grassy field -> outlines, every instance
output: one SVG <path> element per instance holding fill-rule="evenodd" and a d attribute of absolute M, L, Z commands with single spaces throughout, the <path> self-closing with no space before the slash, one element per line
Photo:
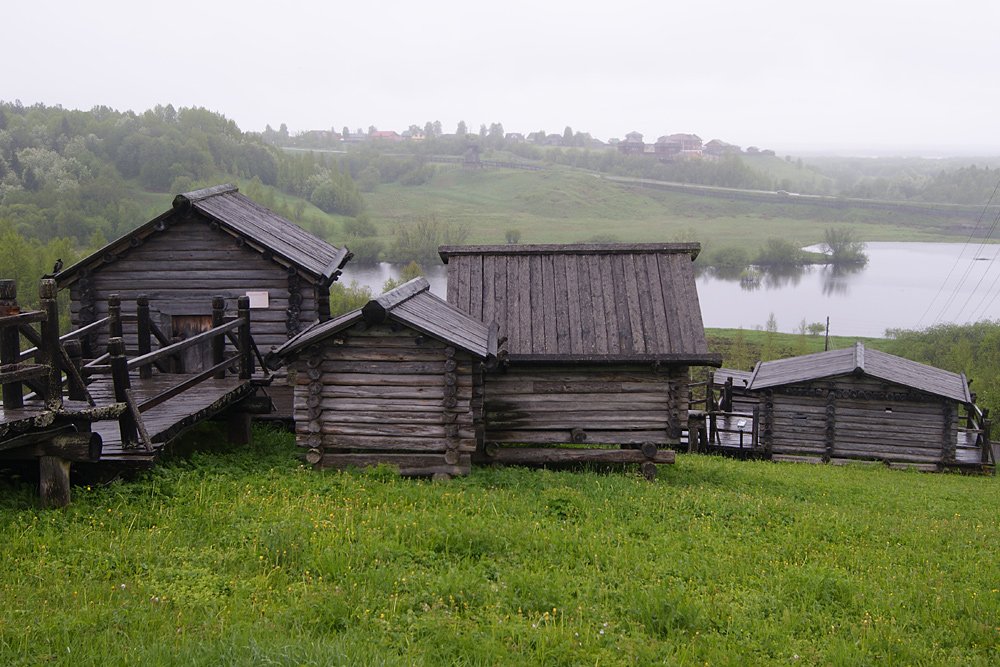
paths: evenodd
<path fill-rule="evenodd" d="M 996 511 L 997 479 L 912 473 L 865 467 L 828 467 L 738 461 L 682 455 L 651 484 L 631 470 L 558 472 L 479 468 L 468 478 L 442 483 L 401 479 L 386 471 L 317 474 L 295 462 L 290 435 L 259 431 L 252 449 L 201 454 L 160 468 L 141 481 L 75 489 L 74 505 L 63 511 L 38 511 L 30 487 L 3 488 L 0 499 L 0 664 L 11 665 L 63 664 L 372 665 L 899 664 L 996 665 L 1000 659 L 1000 521 Z"/>
<path fill-rule="evenodd" d="M 506 170 L 469 170 L 437 164 L 438 173 L 430 183 L 421 186 L 381 185 L 373 192 L 364 195 L 368 210 L 384 241 L 388 241 L 395 226 L 428 216 L 470 228 L 470 243 L 503 243 L 506 229 L 520 229 L 522 243 L 580 242 L 595 237 L 613 236 L 622 241 L 698 240 L 711 249 L 729 246 L 758 247 L 769 237 L 780 237 L 804 245 L 820 242 L 827 227 L 849 228 L 866 241 L 962 241 L 969 231 L 961 224 L 935 222 L 887 212 L 848 208 L 842 209 L 725 200 L 709 197 L 644 189 L 635 190 L 601 179 L 592 173 L 557 167 L 541 172 Z"/>

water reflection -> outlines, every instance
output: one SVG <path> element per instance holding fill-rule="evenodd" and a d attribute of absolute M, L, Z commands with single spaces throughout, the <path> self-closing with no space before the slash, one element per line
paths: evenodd
<path fill-rule="evenodd" d="M 817 273 L 821 283 L 821 288 L 824 295 L 847 295 L 852 282 L 850 277 L 864 270 L 865 265 L 821 265 L 799 266 L 762 266 L 752 265 L 747 267 L 703 267 L 697 271 L 697 276 L 710 276 L 721 281 L 739 283 L 740 289 L 745 292 L 754 292 L 761 289 L 768 290 L 780 290 L 798 287 L 805 276 Z"/>
<path fill-rule="evenodd" d="M 849 278 L 863 271 L 866 265 L 862 264 L 850 264 L 848 265 L 829 265 L 823 266 L 820 270 L 821 285 L 822 293 L 826 296 L 846 296 L 849 292 L 849 288 L 852 281 Z"/>

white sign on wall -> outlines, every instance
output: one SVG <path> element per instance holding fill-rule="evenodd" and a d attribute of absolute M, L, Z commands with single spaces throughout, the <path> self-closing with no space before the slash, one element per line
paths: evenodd
<path fill-rule="evenodd" d="M 266 291 L 247 291 L 245 295 L 249 297 L 249 305 L 251 309 L 265 309 L 269 307 L 269 293 Z"/>

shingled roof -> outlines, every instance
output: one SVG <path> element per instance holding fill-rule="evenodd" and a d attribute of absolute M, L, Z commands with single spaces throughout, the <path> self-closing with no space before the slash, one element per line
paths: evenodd
<path fill-rule="evenodd" d="M 866 349 L 860 341 L 854 347 L 777 360 L 758 363 L 747 389 L 754 390 L 852 374 L 863 375 L 964 403 L 972 402 L 965 374 L 957 374 L 876 350 Z"/>
<path fill-rule="evenodd" d="M 149 222 L 139 227 L 64 270 L 55 277 L 61 288 L 73 282 L 81 268 L 104 262 L 106 257 L 117 257 L 140 245 L 147 237 L 166 231 L 181 218 L 192 212 L 208 222 L 217 224 L 221 230 L 243 240 L 249 248 L 268 255 L 279 264 L 294 267 L 312 277 L 316 281 L 328 286 L 336 279 L 351 255 L 347 249 L 335 247 L 239 193 L 237 187 L 227 184 L 177 195 L 173 200 L 172 208 Z"/>
<path fill-rule="evenodd" d="M 701 248 L 697 243 L 670 244 L 597 244 L 547 245 L 449 246 L 440 248 L 440 256 L 448 266 L 448 301 L 477 320 L 498 322 L 501 335 L 508 337 L 507 348 L 511 361 L 572 362 L 662 361 L 679 363 L 719 365 L 719 356 L 708 352 L 692 265 Z"/>
<path fill-rule="evenodd" d="M 363 307 L 328 321 L 317 323 L 291 339 L 268 355 L 269 365 L 279 366 L 282 359 L 314 343 L 322 340 L 362 321 L 372 324 L 387 321 L 396 321 L 437 339 L 469 352 L 484 360 L 495 359 L 497 351 L 497 328 L 495 324 L 487 325 L 466 315 L 429 291 L 429 284 L 425 278 L 418 277 L 370 301 Z"/>

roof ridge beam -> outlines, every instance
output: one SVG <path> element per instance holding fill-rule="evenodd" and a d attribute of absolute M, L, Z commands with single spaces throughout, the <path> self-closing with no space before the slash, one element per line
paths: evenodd
<path fill-rule="evenodd" d="M 366 322 L 373 323 L 379 323 L 384 321 L 391 310 L 407 300 L 421 293 L 429 290 L 429 282 L 422 276 L 411 280 L 367 303 L 362 309 L 362 313 Z"/>

